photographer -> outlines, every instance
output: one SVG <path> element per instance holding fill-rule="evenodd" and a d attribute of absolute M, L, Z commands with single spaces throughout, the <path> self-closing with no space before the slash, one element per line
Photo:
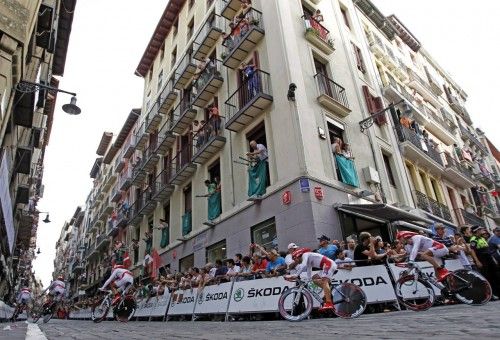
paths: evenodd
<path fill-rule="evenodd" d="M 372 265 L 372 261 L 379 261 L 388 255 L 386 253 L 378 254 L 376 253 L 375 248 L 376 244 L 378 241 L 376 238 L 372 237 L 370 233 L 366 232 L 361 232 L 358 238 L 359 239 L 359 243 L 356 247 L 354 251 L 354 259 L 356 262 L 357 266 L 365 266 Z"/>

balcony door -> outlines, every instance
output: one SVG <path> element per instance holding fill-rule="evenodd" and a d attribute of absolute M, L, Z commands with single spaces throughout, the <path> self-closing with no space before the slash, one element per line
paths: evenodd
<path fill-rule="evenodd" d="M 320 94 L 325 94 L 333 98 L 334 98 L 332 89 L 330 85 L 328 74 L 327 65 L 319 60 L 315 58 L 314 59 L 315 71 Z"/>
<path fill-rule="evenodd" d="M 258 93 L 252 93 L 257 91 L 253 91 L 263 87 L 259 85 L 259 78 L 251 79 L 246 77 L 243 70 L 238 69 L 237 75 L 238 87 L 238 96 L 240 105 L 238 109 L 242 108 Z M 258 52 L 254 52 L 253 57 L 245 64 L 255 64 L 255 70 L 259 70 L 260 68 Z M 254 73 L 253 77 L 257 77 L 259 75 Z"/>
<path fill-rule="evenodd" d="M 181 167 L 189 163 L 191 159 L 191 155 L 190 140 L 191 132 L 190 134 L 189 132 L 184 135 L 180 137 L 181 145 Z"/>

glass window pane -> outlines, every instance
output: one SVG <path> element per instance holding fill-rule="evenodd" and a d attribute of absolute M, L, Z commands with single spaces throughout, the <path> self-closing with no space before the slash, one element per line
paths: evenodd
<path fill-rule="evenodd" d="M 265 249 L 277 248 L 277 240 L 276 225 L 274 219 L 271 219 L 260 224 L 252 228 L 252 242 L 262 245 Z"/>
<path fill-rule="evenodd" d="M 224 240 L 217 243 L 206 248 L 206 262 L 209 263 L 215 263 L 216 260 L 225 260 L 226 258 L 226 240 Z"/>

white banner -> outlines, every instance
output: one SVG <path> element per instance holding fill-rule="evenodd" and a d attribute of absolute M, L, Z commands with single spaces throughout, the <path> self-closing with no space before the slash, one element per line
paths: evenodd
<path fill-rule="evenodd" d="M 251 280 L 236 282 L 234 284 L 229 307 L 229 313 L 271 312 L 274 311 L 278 311 L 278 300 L 283 291 L 295 286 L 295 283 L 286 281 L 281 277 L 264 279 Z"/>
<path fill-rule="evenodd" d="M 180 315 L 192 315 L 194 309 L 195 301 L 197 293 L 197 289 L 195 288 L 192 290 L 189 289 L 185 290 L 179 290 L 172 294 L 172 298 L 170 299 L 170 303 L 168 311 L 167 316 Z"/>
<path fill-rule="evenodd" d="M 219 314 L 226 313 L 228 305 L 231 295 L 231 291 L 232 283 L 222 283 L 222 284 L 204 287 L 203 290 L 198 290 L 195 309 L 193 314 Z"/>
<path fill-rule="evenodd" d="M 157 299 L 155 298 L 153 305 L 151 309 L 150 316 L 155 317 L 161 317 L 165 316 L 170 300 L 171 295 L 168 290 L 169 289 L 166 289 L 164 294 Z"/>
<path fill-rule="evenodd" d="M 144 300 L 137 301 L 137 305 L 134 317 L 149 317 L 149 312 L 148 307 L 151 305 L 152 301 L 150 301 L 154 298 L 152 298 L 147 302 L 145 301 L 148 299 L 142 299 Z"/>

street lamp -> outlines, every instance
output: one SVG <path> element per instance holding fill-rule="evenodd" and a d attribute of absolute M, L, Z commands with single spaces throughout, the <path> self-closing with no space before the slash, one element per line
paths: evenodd
<path fill-rule="evenodd" d="M 51 222 L 49 218 L 49 212 L 37 211 L 36 214 L 45 213 L 46 215 L 45 219 L 42 221 L 45 223 L 49 223 Z"/>
<path fill-rule="evenodd" d="M 72 95 L 71 99 L 69 104 L 66 104 L 62 106 L 63 111 L 71 115 L 77 115 L 81 113 L 81 109 L 76 105 L 76 93 L 70 92 L 46 85 L 22 80 L 16 84 L 15 89 L 22 93 L 31 93 L 41 90 L 39 89 L 44 89 L 50 91 L 60 92 Z"/>
<path fill-rule="evenodd" d="M 360 128 L 360 129 L 362 133 L 373 125 L 375 119 L 383 114 L 388 110 L 392 108 L 401 104 L 405 103 L 407 102 L 403 99 L 396 103 L 392 103 L 385 108 L 380 111 L 373 114 L 369 117 L 359 122 Z M 410 106 L 407 103 L 405 106 L 405 113 L 408 113 L 412 111 Z"/>

